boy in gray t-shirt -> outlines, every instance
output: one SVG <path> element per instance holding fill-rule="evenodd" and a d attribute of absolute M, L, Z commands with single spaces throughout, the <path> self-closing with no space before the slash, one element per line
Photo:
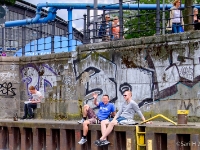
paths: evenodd
<path fill-rule="evenodd" d="M 33 113 L 32 109 L 38 108 L 37 107 L 37 103 L 40 103 L 43 97 L 40 91 L 37 91 L 35 87 L 34 86 L 30 86 L 29 88 L 29 92 L 32 94 L 32 98 L 27 101 L 24 102 L 24 116 L 20 119 L 32 119 L 33 117 Z"/>
<path fill-rule="evenodd" d="M 106 140 L 106 137 L 110 134 L 113 129 L 114 125 L 117 125 L 120 121 L 129 119 L 133 119 L 135 113 L 136 113 L 141 117 L 142 121 L 145 121 L 145 119 L 139 108 L 137 103 L 136 102 L 132 100 L 132 95 L 131 91 L 125 91 L 123 95 L 125 100 L 121 107 L 115 116 L 112 120 L 103 120 L 101 123 L 101 129 L 102 135 L 100 139 L 95 141 L 95 143 L 97 146 L 101 146 L 109 144 L 110 142 Z M 108 124 L 109 124 L 107 128 L 106 125 Z"/>

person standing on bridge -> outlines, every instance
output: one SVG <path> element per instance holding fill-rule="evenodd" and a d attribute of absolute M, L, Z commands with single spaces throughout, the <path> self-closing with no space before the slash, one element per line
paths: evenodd
<path fill-rule="evenodd" d="M 182 12 L 180 9 L 180 0 L 175 0 L 173 3 L 173 7 L 170 8 L 170 18 L 169 23 L 170 21 L 170 27 L 172 27 L 172 33 L 178 33 L 183 32 L 183 26 L 184 24 Z"/>
<path fill-rule="evenodd" d="M 109 134 L 110 134 L 114 127 L 116 125 L 123 121 L 124 122 L 128 120 L 132 120 L 134 118 L 134 114 L 136 113 L 141 117 L 142 121 L 145 121 L 145 119 L 136 102 L 132 100 L 132 92 L 130 91 L 125 91 L 123 95 L 125 101 L 121 106 L 121 107 L 115 116 L 115 117 L 108 120 L 108 119 L 101 122 L 101 129 L 102 135 L 100 139 L 95 141 L 95 143 L 97 146 L 101 146 L 106 145 L 110 143 L 109 141 L 105 140 Z"/>
<path fill-rule="evenodd" d="M 40 103 L 43 97 L 41 93 L 42 92 L 37 91 L 35 87 L 34 86 L 30 86 L 29 89 L 30 93 L 32 94 L 32 98 L 27 101 L 24 102 L 24 116 L 20 119 L 32 119 L 33 117 L 33 113 L 32 109 L 38 108 L 37 107 L 37 103 Z"/>
<path fill-rule="evenodd" d="M 88 131 L 88 125 L 90 124 L 94 124 L 99 123 L 103 120 L 107 119 L 110 115 L 114 116 L 116 114 L 115 112 L 115 108 L 113 104 L 111 103 L 109 103 L 109 96 L 105 94 L 102 98 L 102 102 L 97 102 L 97 100 L 98 94 L 94 93 L 93 92 L 94 103 L 99 109 L 97 116 L 95 113 L 93 109 L 88 106 L 90 105 L 84 105 L 83 110 L 83 118 L 80 122 L 79 120 L 78 123 L 82 123 L 83 125 L 83 135 L 81 139 L 78 143 L 82 145 L 83 144 L 88 141 L 87 140 L 86 138 Z M 85 119 L 88 117 L 88 120 Z"/>
<path fill-rule="evenodd" d="M 119 26 L 119 20 L 117 16 L 113 18 L 112 28 L 113 40 L 118 40 L 119 38 L 120 27 Z"/>
<path fill-rule="evenodd" d="M 193 13 L 194 17 L 193 15 L 194 26 L 194 30 L 200 30 L 200 16 L 198 14 L 198 9 L 196 8 L 193 9 Z"/>
<path fill-rule="evenodd" d="M 100 26 L 98 35 L 101 39 L 102 37 L 102 41 L 110 41 L 112 36 L 111 30 L 112 26 L 112 22 L 110 20 L 110 16 L 109 15 L 105 15 L 105 20 L 103 20 L 101 25 Z"/>

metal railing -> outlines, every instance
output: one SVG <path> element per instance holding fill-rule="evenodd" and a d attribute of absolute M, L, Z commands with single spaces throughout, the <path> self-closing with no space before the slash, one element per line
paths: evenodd
<path fill-rule="evenodd" d="M 0 36 L 0 50 L 5 51 L 11 55 L 19 56 L 28 55 L 39 55 L 62 52 L 67 52 L 70 46 L 74 52 L 77 45 L 93 43 L 126 39 L 157 35 L 164 34 L 170 34 L 172 26 L 168 26 L 168 23 L 174 18 L 170 18 L 170 14 L 171 10 L 167 7 L 162 8 L 158 7 L 148 9 L 148 8 L 141 7 L 140 1 L 130 1 L 122 2 L 122 0 L 119 0 L 119 3 L 111 4 L 102 6 L 102 14 L 97 16 L 91 16 L 90 12 L 94 8 L 87 7 L 87 14 L 84 14 L 82 18 L 80 18 L 73 20 L 69 20 L 65 22 L 61 20 L 55 20 L 55 21 L 43 24 L 35 24 L 11 28 L 1 28 L 0 31 L 2 36 Z M 192 5 L 185 8 L 184 9 L 182 5 L 179 10 L 183 12 L 183 20 L 191 20 L 181 25 L 184 27 L 185 31 L 193 29 L 195 24 L 193 20 L 194 15 L 193 12 L 193 8 L 200 5 Z M 76 29 L 74 27 L 73 31 L 68 31 L 67 25 L 68 26 L 69 22 L 73 22 L 73 24 L 81 24 L 82 28 Z M 137 9 L 123 9 L 124 4 L 133 3 L 137 5 Z M 119 9 L 113 10 L 105 9 L 119 4 Z M 106 15 L 110 16 L 110 20 L 107 22 L 105 18 Z M 116 17 L 118 17 L 118 23 L 114 24 Z M 190 10 L 190 13 L 185 13 L 186 8 Z M 113 33 L 116 29 L 119 33 Z M 74 41 L 69 41 L 71 40 L 71 34 Z M 103 32 L 102 30 L 103 25 Z"/>

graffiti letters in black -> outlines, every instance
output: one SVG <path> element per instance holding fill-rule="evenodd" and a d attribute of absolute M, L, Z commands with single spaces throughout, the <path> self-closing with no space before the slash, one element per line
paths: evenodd
<path fill-rule="evenodd" d="M 17 89 L 12 87 L 12 83 L 11 82 L 7 83 L 5 82 L 2 84 L 0 84 L 0 96 L 15 96 L 16 95 L 14 91 L 14 89 Z"/>
<path fill-rule="evenodd" d="M 119 90 L 122 95 L 123 95 L 124 92 L 130 90 L 128 91 L 132 91 L 132 87 L 129 83 L 125 82 L 124 83 L 120 85 Z"/>

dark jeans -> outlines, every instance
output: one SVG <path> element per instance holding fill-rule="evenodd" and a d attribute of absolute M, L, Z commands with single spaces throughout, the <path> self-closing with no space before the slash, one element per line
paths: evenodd
<path fill-rule="evenodd" d="M 181 31 L 181 27 L 182 27 L 181 23 L 172 23 L 172 33 L 180 33 Z"/>
<path fill-rule="evenodd" d="M 33 109 L 37 108 L 37 104 L 35 103 L 27 103 L 29 104 L 25 104 L 24 107 L 24 116 L 28 117 L 27 116 L 27 115 L 32 116 L 33 116 L 33 114 L 32 107 Z"/>
<path fill-rule="evenodd" d="M 116 117 L 116 119 L 118 123 L 123 120 L 127 120 L 125 119 L 127 118 L 119 116 L 117 119 Z M 111 122 L 113 119 L 114 118 L 110 118 L 109 121 Z"/>

